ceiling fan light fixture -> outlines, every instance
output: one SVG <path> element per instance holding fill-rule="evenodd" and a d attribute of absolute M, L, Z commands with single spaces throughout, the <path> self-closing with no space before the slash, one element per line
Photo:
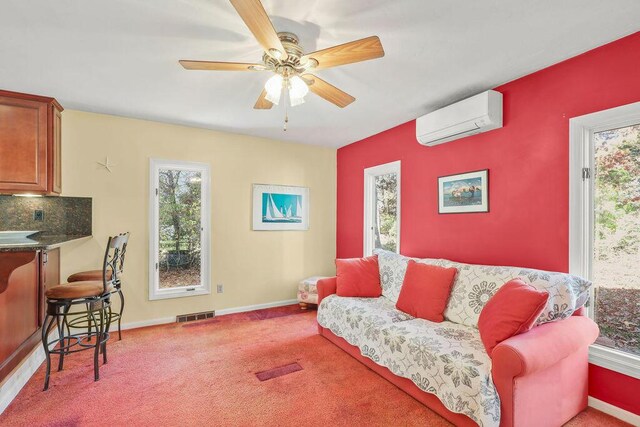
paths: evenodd
<path fill-rule="evenodd" d="M 264 87 L 266 92 L 265 99 L 274 104 L 278 106 L 281 95 L 283 86 L 283 77 L 279 74 L 275 74 L 267 80 Z"/>
<path fill-rule="evenodd" d="M 299 76 L 295 75 L 289 79 L 289 92 L 290 98 L 298 98 L 302 99 L 308 94 L 309 90 L 307 85 Z"/>
<path fill-rule="evenodd" d="M 292 96 L 291 93 L 290 94 L 289 98 L 291 107 L 294 107 L 303 104 L 305 101 L 306 100 L 302 97 L 297 98 Z"/>
<path fill-rule="evenodd" d="M 283 53 L 279 50 L 274 48 L 270 48 L 267 53 L 271 56 L 276 59 L 280 59 L 283 57 Z"/>
<path fill-rule="evenodd" d="M 319 63 L 316 59 L 312 58 L 307 58 L 306 62 L 305 67 L 310 69 L 312 68 L 316 68 L 319 64 Z"/>
<path fill-rule="evenodd" d="M 272 22 L 262 4 L 262 0 L 229 0 L 264 51 L 261 58 L 261 63 L 253 63 L 189 60 L 179 60 L 182 67 L 189 70 L 232 71 L 269 71 L 275 73 L 265 84 L 253 108 L 259 110 L 268 110 L 279 103 L 282 97 L 288 98 L 291 106 L 299 105 L 305 102 L 305 97 L 309 91 L 342 109 L 356 100 L 355 98 L 316 76 L 310 72 L 344 65 L 361 62 L 383 57 L 385 53 L 378 36 L 372 36 L 308 53 L 299 44 L 299 39 L 295 34 L 288 32 L 276 32 Z M 285 131 L 288 120 L 286 114 L 288 105 L 285 105 Z"/>

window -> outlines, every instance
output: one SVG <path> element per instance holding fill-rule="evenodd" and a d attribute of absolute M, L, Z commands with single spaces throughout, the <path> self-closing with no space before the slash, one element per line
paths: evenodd
<path fill-rule="evenodd" d="M 364 213 L 364 256 L 372 255 L 374 249 L 380 248 L 399 253 L 400 243 L 400 161 L 389 163 L 365 169 L 364 174 L 364 196 L 365 200 Z"/>
<path fill-rule="evenodd" d="M 570 272 L 589 278 L 594 284 L 588 309 L 590 315 L 598 324 L 601 334 L 590 352 L 590 362 L 636 377 L 640 379 L 640 102 L 576 118 L 571 120 L 570 209 L 571 226 L 570 231 Z"/>
<path fill-rule="evenodd" d="M 209 175 L 209 165 L 200 163 L 150 159 L 150 270 L 149 296 L 150 300 L 206 294 L 210 294 L 209 266 L 210 204 Z"/>

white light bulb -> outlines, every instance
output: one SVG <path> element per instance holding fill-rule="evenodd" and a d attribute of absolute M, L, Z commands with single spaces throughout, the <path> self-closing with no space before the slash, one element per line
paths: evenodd
<path fill-rule="evenodd" d="M 278 106 L 283 86 L 283 78 L 280 74 L 276 74 L 268 79 L 265 85 L 266 96 L 265 97 L 268 101 Z"/>
<path fill-rule="evenodd" d="M 296 106 L 304 103 L 305 101 L 305 99 L 301 97 L 299 98 L 293 97 L 290 92 L 289 100 L 290 98 L 290 103 L 291 107 L 295 107 Z"/>
<path fill-rule="evenodd" d="M 289 92 L 291 98 L 304 98 L 309 91 L 307 84 L 298 76 L 294 76 L 289 79 Z"/>

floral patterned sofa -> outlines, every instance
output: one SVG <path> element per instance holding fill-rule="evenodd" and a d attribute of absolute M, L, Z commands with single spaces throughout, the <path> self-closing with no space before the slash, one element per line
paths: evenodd
<path fill-rule="evenodd" d="M 395 309 L 409 258 L 386 251 L 377 251 L 383 296 L 376 298 L 337 297 L 335 277 L 318 281 L 319 308 L 317 316 L 319 333 L 418 400 L 458 426 L 475 425 L 488 426 L 560 426 L 586 407 L 587 397 L 588 346 L 597 339 L 598 329 L 594 322 L 583 315 L 583 306 L 588 299 L 590 282 L 568 274 L 512 267 L 484 266 L 458 263 L 442 259 L 415 259 L 419 262 L 458 269 L 442 323 L 436 323 L 414 317 Z M 550 295 L 547 305 L 531 331 L 510 338 L 496 346 L 490 358 L 483 345 L 477 327 L 478 319 L 484 305 L 500 286 L 517 277 Z"/>

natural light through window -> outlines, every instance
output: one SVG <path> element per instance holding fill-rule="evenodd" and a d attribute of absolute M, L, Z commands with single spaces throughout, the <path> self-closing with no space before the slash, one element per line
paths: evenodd
<path fill-rule="evenodd" d="M 151 271 L 150 298 L 164 298 L 205 293 L 209 292 L 208 273 L 208 225 L 209 217 L 208 166 L 196 163 L 182 162 L 152 161 L 151 172 L 152 187 L 151 192 L 151 249 L 152 257 Z"/>
<path fill-rule="evenodd" d="M 594 319 L 600 328 L 600 335 L 596 343 L 640 356 L 640 151 L 640 123 L 630 126 L 593 133 L 594 154 L 594 238 L 592 272 L 592 279 L 594 283 Z"/>
<path fill-rule="evenodd" d="M 366 256 L 372 254 L 374 249 L 383 249 L 394 252 L 399 252 L 400 208 L 400 161 L 365 169 L 365 228 L 364 233 L 365 237 L 364 246 Z"/>

